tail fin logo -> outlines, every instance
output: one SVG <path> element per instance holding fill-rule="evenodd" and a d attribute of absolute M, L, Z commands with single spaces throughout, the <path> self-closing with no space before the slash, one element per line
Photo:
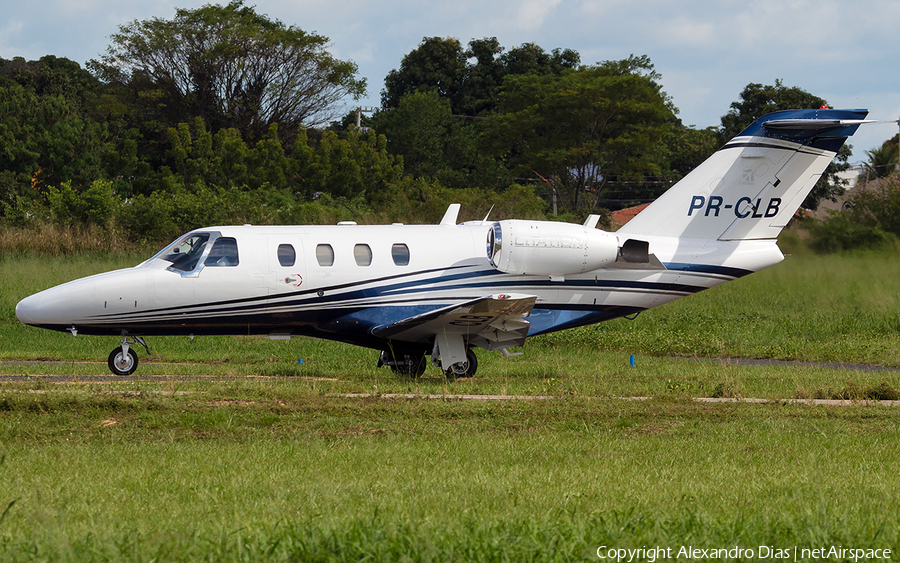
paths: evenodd
<path fill-rule="evenodd" d="M 755 169 L 744 169 L 742 173 L 742 177 L 740 183 L 742 185 L 755 185 Z"/>
<path fill-rule="evenodd" d="M 734 204 L 725 204 L 723 196 L 713 196 L 707 197 L 699 195 L 693 195 L 687 214 L 688 218 L 694 215 L 695 210 L 699 215 L 702 211 L 704 217 L 719 217 L 721 213 L 732 212 L 737 219 L 753 218 L 751 219 L 772 218 L 779 214 L 782 198 L 770 198 L 764 206 L 762 198 L 757 198 L 755 202 L 748 196 L 741 197 Z"/>

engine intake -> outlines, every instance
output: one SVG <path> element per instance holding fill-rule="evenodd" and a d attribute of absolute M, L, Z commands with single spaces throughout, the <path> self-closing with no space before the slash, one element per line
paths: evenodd
<path fill-rule="evenodd" d="M 493 224 L 487 235 L 487 255 L 493 267 L 504 273 L 561 276 L 579 274 L 597 269 L 616 260 L 618 253 L 618 240 L 615 234 L 582 225 L 545 221 L 505 220 Z"/>

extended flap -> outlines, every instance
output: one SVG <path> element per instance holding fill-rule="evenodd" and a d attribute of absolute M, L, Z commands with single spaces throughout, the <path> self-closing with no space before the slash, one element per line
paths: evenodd
<path fill-rule="evenodd" d="M 436 310 L 372 329 L 372 334 L 378 337 L 410 342 L 430 342 L 437 334 L 461 334 L 473 345 L 490 349 L 496 349 L 490 343 L 506 342 L 505 346 L 519 345 L 514 342 L 523 342 L 530 326 L 526 318 L 534 307 L 536 296 L 520 294 L 496 294 L 447 306 Z M 477 336 L 482 336 L 476 343 L 471 340 Z"/>

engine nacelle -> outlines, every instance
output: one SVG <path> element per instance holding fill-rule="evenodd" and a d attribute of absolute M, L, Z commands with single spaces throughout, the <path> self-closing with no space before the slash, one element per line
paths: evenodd
<path fill-rule="evenodd" d="M 617 260 L 618 242 L 615 234 L 582 225 L 545 221 L 506 220 L 493 223 L 487 237 L 487 256 L 495 268 L 503 273 L 560 276 L 579 274 L 597 269 Z"/>

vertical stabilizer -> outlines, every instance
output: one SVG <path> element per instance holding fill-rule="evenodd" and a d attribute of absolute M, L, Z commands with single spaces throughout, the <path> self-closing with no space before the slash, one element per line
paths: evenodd
<path fill-rule="evenodd" d="M 713 240 L 733 240 L 774 239 L 795 213 L 843 144 L 864 121 L 867 110 L 840 110 L 822 109 L 781 111 L 760 118 L 715 153 L 622 228 L 619 233 L 632 235 L 659 236 Z"/>

